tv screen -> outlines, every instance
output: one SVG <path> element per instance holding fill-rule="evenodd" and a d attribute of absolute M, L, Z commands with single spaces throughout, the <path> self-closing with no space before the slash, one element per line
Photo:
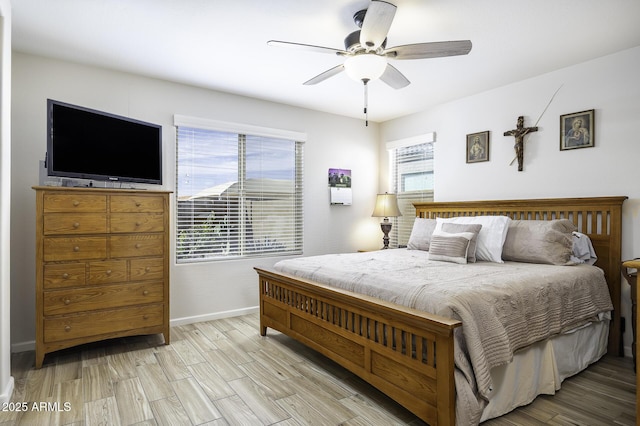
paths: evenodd
<path fill-rule="evenodd" d="M 158 184 L 162 184 L 162 127 L 158 125 L 49 99 L 47 103 L 47 174 L 53 176 L 106 181 L 117 181 Z"/>

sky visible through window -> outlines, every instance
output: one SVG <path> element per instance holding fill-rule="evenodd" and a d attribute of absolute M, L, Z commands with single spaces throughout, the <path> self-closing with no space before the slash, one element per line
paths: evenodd
<path fill-rule="evenodd" d="M 231 183 L 238 181 L 238 144 L 239 136 L 233 133 L 196 129 L 186 129 L 182 128 L 183 135 L 187 134 L 191 137 L 181 137 L 178 146 L 178 192 L 181 197 L 195 195 L 208 188 Z M 247 179 L 274 179 L 295 181 L 295 142 L 290 140 L 253 136 L 248 135 L 246 139 L 246 173 Z"/>

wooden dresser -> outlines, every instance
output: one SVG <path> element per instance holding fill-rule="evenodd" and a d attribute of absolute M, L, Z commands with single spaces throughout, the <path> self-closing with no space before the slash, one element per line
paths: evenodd
<path fill-rule="evenodd" d="M 163 333 L 165 344 L 169 344 L 169 192 L 161 191 L 49 187 L 34 187 L 36 194 L 36 368 L 41 368 L 46 353 L 85 343 L 123 336 Z"/>

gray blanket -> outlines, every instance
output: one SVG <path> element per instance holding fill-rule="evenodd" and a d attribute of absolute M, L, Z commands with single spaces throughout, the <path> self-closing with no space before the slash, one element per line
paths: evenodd
<path fill-rule="evenodd" d="M 508 363 L 516 350 L 597 319 L 598 314 L 612 310 L 612 304 L 602 269 L 587 265 L 561 266 L 507 262 L 502 264 L 485 262 L 463 265 L 445 262 L 429 261 L 425 251 L 399 249 L 359 253 L 326 255 L 284 260 L 277 263 L 275 269 L 292 275 L 417 309 L 462 321 L 463 326 L 455 330 L 455 353 L 458 424 L 477 424 L 492 390 L 490 370 L 494 367 Z"/>

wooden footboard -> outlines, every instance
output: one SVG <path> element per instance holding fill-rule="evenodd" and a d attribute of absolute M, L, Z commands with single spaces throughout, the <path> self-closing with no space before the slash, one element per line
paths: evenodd
<path fill-rule="evenodd" d="M 259 275 L 260 295 L 260 333 L 265 336 L 268 326 L 296 339 L 321 353 L 359 376 L 395 400 L 431 425 L 453 425 L 455 421 L 454 350 L 453 332 L 455 328 L 461 326 L 461 322 L 433 315 L 376 299 L 263 269 L 255 268 Z"/>

